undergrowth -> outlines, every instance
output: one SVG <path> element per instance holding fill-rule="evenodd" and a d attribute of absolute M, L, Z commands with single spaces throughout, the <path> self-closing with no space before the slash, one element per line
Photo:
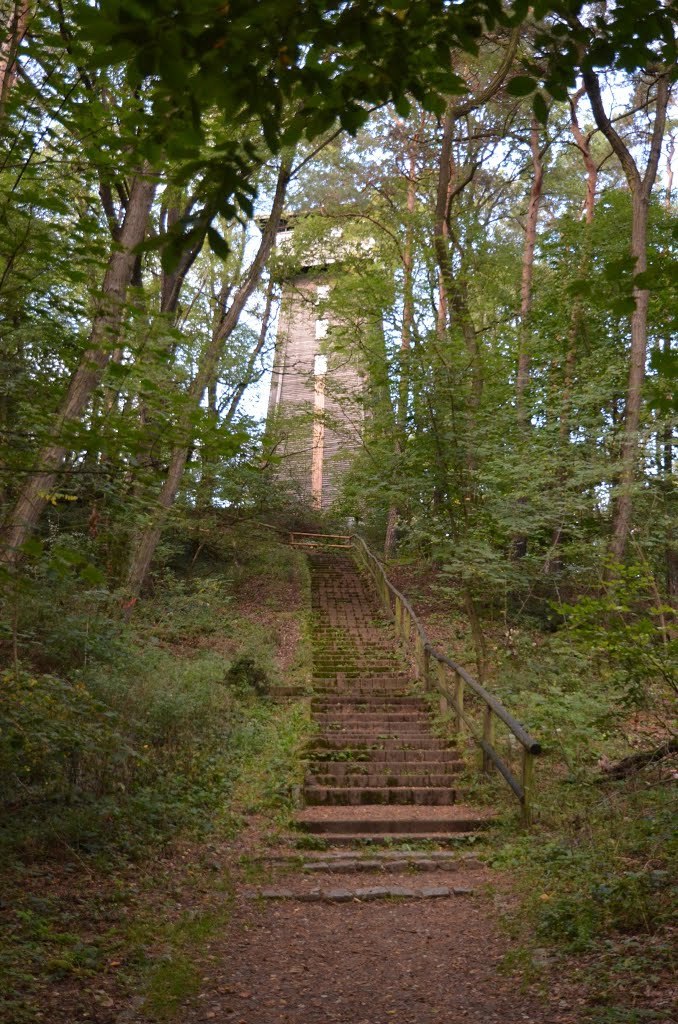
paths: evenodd
<path fill-rule="evenodd" d="M 149 1015 L 168 1020 L 192 988 L 196 974 L 190 958 L 194 932 L 219 927 L 228 917 L 227 879 L 218 875 L 219 910 L 202 907 L 182 924 L 168 911 L 166 931 L 158 931 L 157 911 L 147 914 L 138 880 L 143 878 L 153 904 L 156 872 L 166 872 L 176 842 L 230 843 L 250 813 L 264 813 L 271 819 L 271 836 L 289 818 L 301 769 L 298 752 L 308 726 L 305 705 L 278 705 L 270 696 L 278 684 L 305 686 L 309 677 L 305 628 L 307 579 L 304 560 L 297 552 L 251 530 L 213 540 L 198 550 L 190 538 L 178 537 L 165 549 L 165 567 L 156 575 L 153 592 L 140 602 L 126 623 L 116 594 L 94 599 L 78 576 L 56 576 L 48 593 L 39 567 L 30 570 L 17 603 L 5 603 L 5 662 L 0 693 L 0 801 L 2 805 L 0 903 L 5 922 L 0 947 L 0 1017 L 14 1021 L 33 1020 L 43 990 L 76 982 L 77 999 L 107 1000 L 100 975 L 116 974 L 116 985 L 136 986 L 145 975 Z M 253 583 L 266 598 L 265 622 L 248 596 Z M 151 943 L 165 949 L 159 960 L 148 960 L 146 951 Z M 74 901 L 73 883 L 81 895 Z"/>
<path fill-rule="evenodd" d="M 520 831 L 516 801 L 496 772 L 489 779 L 478 772 L 478 756 L 462 742 L 467 767 L 463 777 L 464 794 L 474 803 L 492 805 L 500 814 L 495 827 L 487 833 L 488 856 L 496 867 L 509 869 L 520 903 L 505 918 L 512 940 L 506 967 L 531 982 L 561 973 L 579 980 L 582 994 L 581 1020 L 595 1024 L 635 1024 L 673 1020 L 668 1003 L 675 970 L 675 921 L 678 844 L 676 828 L 678 767 L 675 755 L 615 780 L 605 770 L 635 752 L 652 750 L 675 735 L 676 649 L 675 610 L 659 605 L 642 566 L 615 566 L 607 583 L 595 594 L 556 607 L 549 622 L 487 605 L 482 623 L 488 658 L 487 686 L 543 746 L 536 764 L 535 827 L 528 832 Z M 435 643 L 475 674 L 471 637 L 463 603 L 452 587 L 444 587 L 444 601 L 429 572 L 411 563 L 393 568 Z M 515 766 L 518 750 L 496 726 L 501 751 Z M 480 708 L 467 694 L 467 709 L 482 727 Z"/>
<path fill-rule="evenodd" d="M 537 824 L 529 834 L 506 833 L 494 860 L 497 866 L 510 868 L 521 898 L 521 914 L 511 918 L 510 929 L 524 958 L 517 966 L 524 975 L 545 951 L 579 980 L 587 1002 L 581 1019 L 592 1024 L 627 1024 L 668 1021 L 667 992 L 675 972 L 676 838 L 676 760 L 670 758 L 614 781 L 605 770 L 631 753 L 659 746 L 672 731 L 670 700 L 662 673 L 653 679 L 648 672 L 643 688 L 637 686 L 642 664 L 648 661 L 647 651 L 634 651 L 602 620 L 582 635 L 565 628 L 546 637 L 527 625 L 513 633 L 511 651 L 504 654 L 496 671 L 494 688 L 539 738 L 545 749 L 537 768 Z M 595 637 L 606 640 L 607 658 L 601 658 Z"/>

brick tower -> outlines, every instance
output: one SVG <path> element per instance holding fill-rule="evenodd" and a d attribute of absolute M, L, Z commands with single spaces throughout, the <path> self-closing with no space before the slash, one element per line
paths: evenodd
<path fill-rule="evenodd" d="M 328 310 L 332 288 L 341 272 L 341 229 L 333 229 L 329 242 L 313 244 L 296 260 L 297 266 L 283 281 L 266 429 L 276 445 L 276 454 L 282 458 L 276 475 L 319 510 L 328 508 L 339 494 L 342 478 L 360 444 L 363 414 L 362 397 L 364 378 L 350 345 L 346 345 L 345 328 Z M 276 243 L 282 254 L 293 249 L 296 217 L 282 222 Z M 342 332 L 341 352 L 332 343 L 337 331 Z"/>

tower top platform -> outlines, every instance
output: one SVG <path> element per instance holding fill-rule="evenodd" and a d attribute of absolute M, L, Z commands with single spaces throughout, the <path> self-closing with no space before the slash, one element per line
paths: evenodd
<path fill-rule="evenodd" d="M 321 270 L 329 266 L 353 259 L 373 257 L 376 246 L 375 238 L 346 238 L 344 227 L 336 223 L 337 217 L 335 212 L 330 212 L 324 207 L 314 207 L 299 211 L 285 211 L 281 217 L 279 229 L 276 235 L 276 247 L 282 254 L 297 255 L 300 271 Z M 326 233 L 320 237 L 307 241 L 302 250 L 295 239 L 295 231 L 307 219 L 324 217 L 333 222 Z M 267 224 L 267 217 L 260 217 L 255 220 L 261 229 Z M 353 215 L 349 221 L 354 224 L 360 220 Z"/>

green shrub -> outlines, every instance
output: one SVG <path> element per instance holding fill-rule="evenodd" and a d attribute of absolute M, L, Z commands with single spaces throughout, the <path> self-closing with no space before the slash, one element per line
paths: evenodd
<path fill-rule="evenodd" d="M 50 675 L 34 675 L 27 672 L 10 670 L 2 673 L 0 691 L 0 799 L 8 803 L 39 799 L 72 798 L 77 790 L 86 788 L 98 794 L 106 789 L 106 777 L 114 770 L 118 772 L 123 762 L 139 756 L 121 733 L 119 714 L 94 696 L 82 681 L 69 681 Z"/>

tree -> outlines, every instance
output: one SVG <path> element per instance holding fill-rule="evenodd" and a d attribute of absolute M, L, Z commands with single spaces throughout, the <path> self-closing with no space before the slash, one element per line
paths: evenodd
<path fill-rule="evenodd" d="M 134 177 L 119 237 L 109 259 L 87 348 L 73 377 L 53 425 L 49 442 L 39 455 L 35 470 L 29 475 L 6 522 L 2 558 L 7 564 L 13 564 L 21 557 L 23 547 L 36 525 L 53 492 L 59 471 L 69 450 L 62 437 L 63 430 L 81 417 L 117 344 L 127 294 L 136 266 L 137 248 L 144 241 L 156 186 L 156 177 L 147 165 Z"/>
<path fill-rule="evenodd" d="M 621 457 L 620 488 L 615 511 L 611 551 L 616 561 L 621 561 L 625 553 L 632 521 L 633 489 L 635 480 L 642 392 L 647 354 L 647 325 L 649 294 L 647 278 L 647 238 L 649 205 L 660 159 L 670 93 L 669 71 L 660 69 L 645 86 L 647 98 L 650 102 L 650 90 L 655 89 L 655 114 L 645 171 L 641 172 L 631 150 L 614 127 L 605 109 L 598 76 L 590 67 L 583 70 L 584 81 L 598 127 L 610 144 L 621 164 L 632 196 L 631 254 L 634 260 L 634 276 L 633 295 L 635 308 L 631 318 L 631 352 Z"/>
<path fill-rule="evenodd" d="M 271 211 L 263 231 L 258 250 L 229 307 L 216 325 L 212 337 L 200 355 L 196 374 L 188 390 L 188 402 L 182 414 L 181 431 L 184 436 L 172 453 L 167 473 L 158 498 L 157 507 L 151 515 L 151 522 L 138 536 L 130 562 L 128 587 L 133 597 L 139 594 L 161 535 L 165 515 L 177 496 L 188 456 L 190 432 L 190 416 L 199 406 L 205 391 L 212 379 L 224 346 L 235 328 L 246 303 L 256 286 L 273 247 L 283 208 L 291 166 L 288 157 L 281 164 Z"/>

